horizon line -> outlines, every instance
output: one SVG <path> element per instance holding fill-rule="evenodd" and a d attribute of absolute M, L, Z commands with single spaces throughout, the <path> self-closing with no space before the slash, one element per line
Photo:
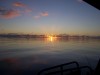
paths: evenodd
<path fill-rule="evenodd" d="M 83 34 L 69 34 L 65 33 L 55 34 L 42 34 L 30 33 L 0 33 L 0 35 L 31 35 L 29 36 L 34 35 L 38 35 L 36 36 L 43 35 L 49 35 L 54 36 L 61 35 L 65 36 L 63 35 L 68 36 L 100 36 L 100 35 L 95 35 Z"/>

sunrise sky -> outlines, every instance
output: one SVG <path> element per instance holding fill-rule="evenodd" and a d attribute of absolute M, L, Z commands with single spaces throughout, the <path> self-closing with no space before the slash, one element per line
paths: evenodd
<path fill-rule="evenodd" d="M 0 0 L 0 33 L 23 33 L 28 34 L 26 33 L 33 34 L 68 34 L 74 35 L 72 34 L 87 35 L 100 35 L 100 11 L 97 9 L 86 3 L 81 0 Z"/>

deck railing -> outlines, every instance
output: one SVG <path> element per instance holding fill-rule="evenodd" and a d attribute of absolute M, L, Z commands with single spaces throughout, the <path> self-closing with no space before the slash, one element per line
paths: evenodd
<path fill-rule="evenodd" d="M 84 66 L 80 67 L 78 63 L 79 62 L 74 61 L 72 62 L 71 62 L 59 65 L 52 67 L 41 70 L 38 74 L 39 75 L 56 75 L 54 74 L 59 75 L 57 74 L 61 75 L 65 75 L 66 71 L 67 72 L 69 73 L 66 75 L 77 75 L 75 74 L 80 75 L 81 75 L 81 69 L 85 68 L 89 69 L 89 70 L 91 74 L 92 70 L 89 66 Z M 64 67 L 68 65 L 72 65 L 70 64 L 75 64 L 76 66 L 77 67 L 71 68 L 65 69 Z M 56 69 L 56 71 L 52 71 L 55 70 Z M 59 71 L 58 69 L 59 67 Z"/>

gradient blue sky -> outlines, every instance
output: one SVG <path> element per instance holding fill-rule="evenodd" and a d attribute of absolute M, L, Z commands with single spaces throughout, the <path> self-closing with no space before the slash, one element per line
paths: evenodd
<path fill-rule="evenodd" d="M 0 33 L 23 33 L 28 34 L 26 33 L 33 34 L 62 34 L 64 33 L 74 35 L 74 34 L 87 35 L 100 35 L 100 12 L 99 10 L 84 2 L 81 1 L 83 0 L 0 0 Z"/>

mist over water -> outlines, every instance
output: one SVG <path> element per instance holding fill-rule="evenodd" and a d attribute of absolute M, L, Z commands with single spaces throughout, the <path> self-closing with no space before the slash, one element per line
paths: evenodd
<path fill-rule="evenodd" d="M 16 38 L 9 39 L 7 38 L 0 38 L 0 70 L 2 70 L 2 72 L 0 74 L 17 75 L 17 74 L 22 75 L 27 75 L 27 73 L 31 75 L 35 75 L 41 70 L 45 68 L 51 67 L 57 65 L 70 62 L 72 61 L 76 61 L 82 66 L 86 66 L 84 65 L 90 66 L 94 69 L 95 68 L 100 57 L 100 39 L 90 39 L 84 40 L 72 39 L 68 40 L 68 39 L 61 40 L 57 40 L 51 41 L 44 39 L 34 39 Z"/>

